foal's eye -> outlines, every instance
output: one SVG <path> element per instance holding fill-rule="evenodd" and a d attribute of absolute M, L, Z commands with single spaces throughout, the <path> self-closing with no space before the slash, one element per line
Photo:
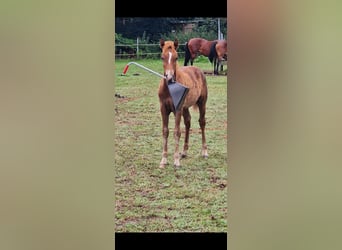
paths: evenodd
<path fill-rule="evenodd" d="M 164 60 L 164 58 L 165 57 L 161 56 L 161 60 Z"/>

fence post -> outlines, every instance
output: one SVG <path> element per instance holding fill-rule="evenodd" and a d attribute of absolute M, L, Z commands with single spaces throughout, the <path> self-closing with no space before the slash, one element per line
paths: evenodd
<path fill-rule="evenodd" d="M 137 36 L 137 47 L 136 49 L 137 53 L 136 51 L 137 55 L 137 60 L 139 56 L 139 39 Z"/>

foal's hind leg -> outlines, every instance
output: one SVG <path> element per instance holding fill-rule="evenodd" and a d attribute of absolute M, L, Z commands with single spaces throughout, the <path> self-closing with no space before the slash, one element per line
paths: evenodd
<path fill-rule="evenodd" d="M 201 129 L 202 139 L 202 149 L 201 153 L 204 158 L 208 158 L 207 146 L 206 142 L 205 129 L 206 121 L 205 117 L 206 109 L 206 103 L 204 102 L 202 102 L 198 104 L 199 108 L 200 115 L 199 120 L 199 124 Z"/>
<path fill-rule="evenodd" d="M 182 158 L 185 158 L 187 155 L 187 151 L 189 147 L 189 135 L 191 123 L 191 116 L 189 110 L 190 109 L 183 109 L 183 116 L 185 128 L 185 139 L 184 144 L 183 151 L 181 155 Z"/>

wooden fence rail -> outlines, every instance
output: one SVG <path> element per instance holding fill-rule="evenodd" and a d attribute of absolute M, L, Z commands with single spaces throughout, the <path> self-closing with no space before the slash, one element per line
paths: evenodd
<path fill-rule="evenodd" d="M 158 58 L 160 55 L 160 49 L 159 44 L 143 44 L 137 43 L 135 44 L 115 44 L 115 58 L 120 59 L 127 59 L 152 58 Z M 185 42 L 184 44 L 180 44 L 180 50 L 179 48 L 178 53 L 182 58 L 184 55 L 184 50 Z"/>

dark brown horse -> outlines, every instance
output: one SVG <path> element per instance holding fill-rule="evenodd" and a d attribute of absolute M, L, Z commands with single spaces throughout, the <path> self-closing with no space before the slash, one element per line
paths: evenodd
<path fill-rule="evenodd" d="M 169 116 L 172 111 L 175 117 L 174 140 L 175 138 L 174 163 L 175 168 L 180 166 L 180 158 L 186 157 L 189 146 L 189 137 L 191 122 L 191 116 L 189 110 L 190 106 L 199 110 L 199 124 L 201 129 L 202 139 L 202 149 L 201 153 L 203 157 L 207 158 L 208 156 L 205 133 L 205 128 L 206 122 L 205 118 L 207 97 L 208 93 L 206 78 L 201 69 L 193 66 L 179 66 L 177 61 L 178 57 L 177 49 L 179 44 L 177 39 L 174 41 L 165 41 L 161 38 L 160 42 L 160 46 L 162 50 L 161 57 L 163 64 L 165 78 L 162 79 L 159 86 L 158 93 L 160 104 L 160 108 L 162 119 L 162 129 L 163 143 L 162 158 L 160 164 L 160 168 L 164 168 L 167 163 L 168 151 L 167 143 L 168 145 L 169 127 Z M 172 99 L 172 94 L 170 91 L 169 84 L 173 84 L 174 82 L 179 83 L 188 89 L 185 99 L 181 102 L 180 107 L 176 109 Z M 183 116 L 185 127 L 185 140 L 182 154 L 179 153 L 179 145 L 181 134 L 180 123 Z"/>
<path fill-rule="evenodd" d="M 193 64 L 194 59 L 200 55 L 203 55 L 207 57 L 209 56 L 211 47 L 213 43 L 218 40 L 208 40 L 201 38 L 191 38 L 185 45 L 185 57 L 184 66 L 188 66 L 189 60 L 192 66 Z"/>
<path fill-rule="evenodd" d="M 210 52 L 208 57 L 211 63 L 213 63 L 214 67 L 214 75 L 218 75 L 219 73 L 219 67 L 221 64 L 221 72 L 223 67 L 222 63 L 223 61 L 227 61 L 227 41 L 225 40 L 218 40 L 211 44 Z"/>

